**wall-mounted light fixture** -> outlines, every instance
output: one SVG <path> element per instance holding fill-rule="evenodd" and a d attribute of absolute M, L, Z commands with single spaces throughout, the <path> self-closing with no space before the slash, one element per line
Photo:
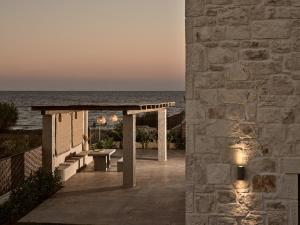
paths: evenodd
<path fill-rule="evenodd" d="M 245 167 L 243 166 L 237 166 L 237 180 L 245 180 Z"/>
<path fill-rule="evenodd" d="M 118 120 L 118 116 L 114 114 L 112 114 L 109 118 L 111 122 L 117 122 Z"/>

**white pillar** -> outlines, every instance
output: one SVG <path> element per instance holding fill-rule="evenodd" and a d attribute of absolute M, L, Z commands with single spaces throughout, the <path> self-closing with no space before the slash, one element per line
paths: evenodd
<path fill-rule="evenodd" d="M 88 117 L 88 111 L 84 111 L 84 134 L 87 139 L 86 138 L 86 142 L 85 140 L 84 143 L 83 149 L 86 151 L 90 150 L 89 149 L 89 140 L 87 140 L 91 137 L 89 137 L 89 132 Z"/>
<path fill-rule="evenodd" d="M 165 109 L 161 109 L 159 110 L 158 111 L 158 161 L 166 161 L 167 159 L 167 110 Z"/>
<path fill-rule="evenodd" d="M 42 166 L 45 171 L 50 172 L 54 172 L 55 166 L 55 160 L 54 162 L 55 154 L 55 129 L 56 123 L 55 118 L 55 114 L 49 115 L 51 114 L 47 114 L 43 116 L 43 120 L 42 141 Z"/>
<path fill-rule="evenodd" d="M 136 116 L 134 115 L 123 115 L 123 186 L 128 188 L 130 187 L 134 187 L 136 184 L 136 178 L 135 174 L 136 166 Z"/>

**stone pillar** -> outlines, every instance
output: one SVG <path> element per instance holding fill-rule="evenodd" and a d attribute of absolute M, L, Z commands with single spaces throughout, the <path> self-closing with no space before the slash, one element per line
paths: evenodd
<path fill-rule="evenodd" d="M 123 167 L 123 186 L 127 188 L 136 186 L 135 168 L 136 170 L 136 116 L 134 115 L 123 115 L 123 162 L 124 160 Z"/>
<path fill-rule="evenodd" d="M 165 109 L 161 109 L 159 110 L 158 111 L 158 161 L 166 161 L 167 159 L 167 110 Z"/>
<path fill-rule="evenodd" d="M 89 136 L 89 132 L 88 117 L 88 111 L 84 111 L 84 134 L 87 138 L 84 142 L 83 150 L 84 149 L 86 151 L 90 150 L 89 149 L 89 143 L 88 138 L 90 138 Z"/>
<path fill-rule="evenodd" d="M 42 166 L 44 170 L 50 172 L 54 172 L 55 166 L 54 158 L 55 156 L 55 114 L 51 115 L 44 115 L 43 117 L 43 121 L 42 144 Z"/>

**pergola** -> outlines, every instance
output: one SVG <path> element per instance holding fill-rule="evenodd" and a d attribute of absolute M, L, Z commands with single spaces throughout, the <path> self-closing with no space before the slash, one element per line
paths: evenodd
<path fill-rule="evenodd" d="M 84 116 L 83 125 L 84 135 L 88 136 L 88 110 L 107 111 L 123 111 L 123 187 L 134 187 L 136 184 L 136 178 L 135 174 L 136 166 L 136 114 L 158 111 L 158 161 L 167 161 L 167 108 L 175 106 L 175 102 L 163 102 L 165 103 L 145 104 L 103 104 L 81 105 L 74 105 L 32 106 L 32 110 L 40 111 L 43 116 L 43 136 L 42 140 L 43 154 L 43 167 L 45 170 L 53 172 L 55 169 L 54 157 L 55 153 L 55 119 L 57 114 L 82 111 L 84 112 Z M 86 152 L 89 150 L 88 142 L 85 142 L 83 148 Z"/>

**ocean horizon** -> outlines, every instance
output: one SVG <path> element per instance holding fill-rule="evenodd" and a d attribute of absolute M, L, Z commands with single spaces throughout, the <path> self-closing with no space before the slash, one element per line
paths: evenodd
<path fill-rule="evenodd" d="M 19 118 L 16 125 L 12 129 L 41 129 L 42 123 L 42 117 L 40 112 L 30 110 L 32 105 L 50 105 L 93 104 L 122 104 L 153 103 L 171 101 L 176 102 L 176 106 L 168 109 L 168 115 L 172 115 L 181 112 L 184 108 L 184 91 L 0 91 L 0 102 L 11 102 L 15 104 L 19 113 Z M 99 111 L 89 111 L 89 123 L 91 124 L 95 121 L 97 116 L 100 115 L 108 116 L 112 114 L 116 114 L 121 117 L 123 112 Z"/>

